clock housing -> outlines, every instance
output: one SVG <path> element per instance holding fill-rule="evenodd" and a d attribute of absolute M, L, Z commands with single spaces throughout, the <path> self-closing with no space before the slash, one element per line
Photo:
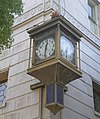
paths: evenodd
<path fill-rule="evenodd" d="M 33 53 L 32 60 L 32 64 L 30 68 L 28 70 L 28 75 L 29 73 L 32 77 L 33 76 L 38 79 L 45 84 L 49 84 L 56 81 L 57 82 L 63 85 L 65 85 L 70 82 L 82 76 L 82 74 L 80 70 L 80 51 L 79 44 L 81 36 L 78 32 L 76 32 L 77 30 L 72 29 L 72 27 L 68 22 L 68 21 L 61 16 L 51 19 L 51 20 L 44 23 L 43 24 L 29 30 L 28 33 L 29 33 L 31 38 L 33 41 L 33 46 L 32 55 Z"/>
<path fill-rule="evenodd" d="M 51 59 L 55 58 L 56 53 L 55 49 L 56 51 L 56 41 L 57 29 L 54 25 L 54 27 L 50 27 L 49 29 L 44 29 L 42 30 L 41 28 L 41 31 L 37 31 L 37 28 L 34 33 L 35 33 L 35 34 L 31 36 L 33 40 L 33 52 L 32 65 L 34 65 L 34 66 L 38 64 L 40 64 Z"/>
<path fill-rule="evenodd" d="M 65 85 L 72 81 L 77 79 L 81 77 L 82 75 L 80 68 L 80 49 L 79 44 L 81 36 L 75 27 L 71 24 L 65 19 L 61 16 L 54 18 L 49 21 L 48 21 L 29 30 L 28 33 L 29 33 L 31 38 L 30 43 L 30 55 L 29 63 L 28 74 L 36 78 L 41 82 L 46 85 L 46 89 L 45 87 L 46 93 L 46 106 L 54 115 L 60 110 L 63 108 L 64 108 L 64 89 Z M 31 59 L 31 55 L 32 53 L 32 57 Z M 32 48 L 34 49 L 32 50 L 31 50 Z M 31 47 L 32 46 L 33 44 L 33 47 Z M 31 60 L 32 58 L 32 62 Z"/>

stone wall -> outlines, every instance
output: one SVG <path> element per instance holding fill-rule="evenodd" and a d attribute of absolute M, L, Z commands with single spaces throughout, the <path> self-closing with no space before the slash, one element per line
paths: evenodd
<path fill-rule="evenodd" d="M 54 117 L 45 107 L 45 98 L 44 100 L 45 94 L 44 89 L 38 88 L 34 90 L 30 90 L 30 85 L 32 85 L 38 83 L 39 81 L 33 77 L 29 76 L 27 73 L 28 66 L 29 60 L 29 55 L 30 39 L 26 29 L 28 29 L 36 24 L 38 24 L 42 23 L 47 20 L 50 19 L 50 12 L 51 2 L 48 0 L 44 1 L 46 2 L 40 4 L 36 4 L 36 6 L 27 12 L 26 12 L 22 15 L 16 18 L 15 21 L 13 28 L 13 32 L 12 36 L 14 39 L 14 41 L 11 48 L 4 51 L 2 53 L 0 56 L 0 70 L 5 69 L 3 68 L 9 67 L 8 84 L 8 86 L 6 98 L 6 106 L 0 108 L 0 119 L 99 119 L 99 117 L 94 114 L 93 92 L 92 81 L 92 77 L 96 80 L 100 81 L 100 52 L 99 47 L 100 39 L 96 36 L 89 31 L 87 33 L 86 30 L 88 27 L 87 16 L 83 8 L 81 8 L 79 1 L 69 0 L 67 1 L 66 6 L 67 10 L 70 14 L 66 14 L 65 16 L 67 20 L 75 26 L 76 21 L 77 21 L 78 25 L 80 25 L 80 29 L 82 33 L 86 36 L 81 38 L 80 46 L 81 68 L 83 75 L 83 77 L 72 82 L 67 85 L 68 89 L 64 96 L 65 100 L 64 105 L 65 105 L 64 109 L 60 112 Z M 86 5 L 86 1 L 82 0 L 83 4 Z M 83 30 L 84 27 L 79 24 L 83 23 L 81 24 L 87 27 Z M 56 4 L 53 8 L 57 8 Z M 59 0 L 57 0 L 57 5 L 59 2 Z M 90 37 L 91 35 L 92 34 L 92 37 Z M 70 16 L 71 13 L 72 16 Z M 94 38 L 95 40 L 92 39 Z"/>

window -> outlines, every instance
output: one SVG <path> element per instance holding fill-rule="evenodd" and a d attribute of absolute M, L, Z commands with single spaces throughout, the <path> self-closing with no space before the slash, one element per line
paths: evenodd
<path fill-rule="evenodd" d="M 93 20 L 94 20 L 94 16 L 95 10 L 94 5 L 92 3 L 88 2 L 88 16 Z"/>
<path fill-rule="evenodd" d="M 88 11 L 89 25 L 89 29 L 94 33 L 97 35 L 99 35 L 99 26 L 100 28 L 99 24 L 100 26 L 99 19 L 99 11 L 98 6 L 99 2 L 96 1 L 98 0 L 88 0 Z"/>
<path fill-rule="evenodd" d="M 94 107 L 96 114 L 98 114 L 100 117 L 100 84 L 93 81 L 93 91 L 94 103 Z"/>
<path fill-rule="evenodd" d="M 4 101 L 5 102 L 6 95 L 7 83 L 8 82 L 3 82 L 5 83 L 0 83 L 0 103 L 1 105 Z"/>
<path fill-rule="evenodd" d="M 6 106 L 5 105 L 6 93 L 7 89 L 7 85 L 8 73 L 8 69 L 4 69 L 0 71 L 0 107 Z"/>
<path fill-rule="evenodd" d="M 88 1 L 88 12 L 89 24 L 90 29 L 94 34 L 95 32 L 95 6 L 91 3 L 93 2 Z"/>

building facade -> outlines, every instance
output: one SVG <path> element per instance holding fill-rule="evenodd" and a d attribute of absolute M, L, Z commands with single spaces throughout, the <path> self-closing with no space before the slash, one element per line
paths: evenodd
<path fill-rule="evenodd" d="M 0 119 L 100 119 L 100 1 L 98 0 L 37 0 L 23 0 L 24 7 L 24 11 L 22 15 L 15 18 L 14 21 L 12 37 L 13 37 L 14 41 L 10 49 L 4 50 L 0 56 Z M 30 46 L 32 49 L 33 45 L 30 41 L 30 37 L 27 31 L 35 26 L 40 25 L 47 21 L 51 20 L 51 14 L 52 10 L 56 11 L 68 21 L 68 23 L 72 24 L 73 28 L 76 28 L 78 32 L 82 35 L 80 43 L 80 62 L 82 74 L 82 78 L 80 78 L 69 83 L 65 86 L 69 89 L 64 93 L 64 109 L 60 111 L 54 116 L 45 106 L 45 90 L 43 85 L 37 85 L 39 82 L 39 80 L 27 74 L 27 70 L 30 65 L 29 61 L 29 57 L 31 57 L 30 60 L 32 60 L 32 54 L 30 54 Z"/>

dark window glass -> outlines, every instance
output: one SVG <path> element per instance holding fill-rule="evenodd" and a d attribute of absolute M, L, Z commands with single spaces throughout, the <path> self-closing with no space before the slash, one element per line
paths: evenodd
<path fill-rule="evenodd" d="M 62 86 L 58 85 L 57 86 L 57 103 L 64 105 L 63 104 L 63 90 Z"/>
<path fill-rule="evenodd" d="M 99 92 L 95 90 L 93 91 L 94 95 L 94 105 L 95 111 L 99 112 L 100 114 L 100 92 Z"/>
<path fill-rule="evenodd" d="M 46 104 L 52 103 L 56 100 L 54 99 L 55 97 L 54 84 L 50 84 L 52 85 L 48 85 L 46 89 Z"/>
<path fill-rule="evenodd" d="M 94 104 L 94 108 L 96 112 L 100 113 L 100 86 L 98 82 L 97 81 L 93 81 L 93 92 Z"/>

